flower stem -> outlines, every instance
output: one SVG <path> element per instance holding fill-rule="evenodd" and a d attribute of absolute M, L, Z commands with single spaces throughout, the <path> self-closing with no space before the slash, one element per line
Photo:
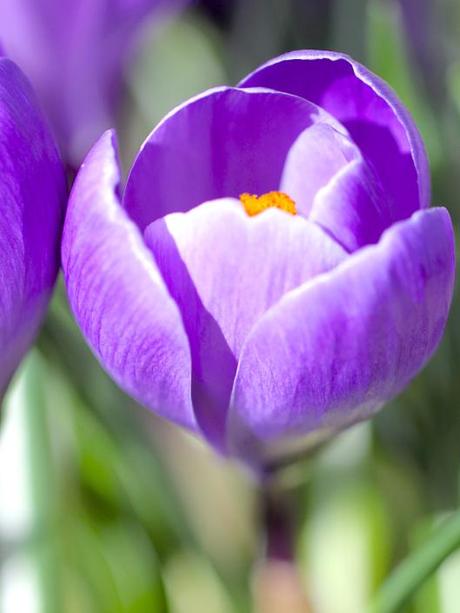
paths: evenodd
<path fill-rule="evenodd" d="M 284 488 L 281 473 L 272 477 L 263 487 L 261 493 L 261 521 L 264 532 L 264 555 L 255 570 L 254 583 L 254 613 L 283 613 L 287 610 L 291 613 L 311 613 L 301 577 L 296 566 L 296 547 L 297 519 L 299 507 L 299 490 Z"/>
<path fill-rule="evenodd" d="M 443 522 L 431 537 L 425 542 L 412 554 L 401 563 L 383 585 L 379 592 L 370 609 L 372 613 L 398 613 L 424 582 L 440 565 L 447 557 L 460 547 L 460 510 Z"/>
<path fill-rule="evenodd" d="M 295 557 L 295 526 L 296 522 L 295 513 L 295 507 L 293 503 L 292 496 L 287 495 L 283 497 L 283 493 L 269 487 L 263 489 L 262 498 L 262 516 L 265 534 L 265 558 L 269 560 L 276 560 L 294 563 Z"/>

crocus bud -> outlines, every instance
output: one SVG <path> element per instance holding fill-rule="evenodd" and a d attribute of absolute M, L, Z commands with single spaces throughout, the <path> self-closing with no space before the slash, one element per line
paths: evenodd
<path fill-rule="evenodd" d="M 421 137 L 408 112 L 386 84 L 348 56 L 327 51 L 297 51 L 272 60 L 244 79 L 236 88 L 223 87 L 207 91 L 176 108 L 154 129 L 137 155 L 124 191 L 121 186 L 114 134 L 106 133 L 91 151 L 74 184 L 66 219 L 63 243 L 63 266 L 71 306 L 86 338 L 104 367 L 126 391 L 156 412 L 202 436 L 221 453 L 236 456 L 263 470 L 299 450 L 307 449 L 353 423 L 370 417 L 405 387 L 430 358 L 441 339 L 451 301 L 454 279 L 454 240 L 450 216 L 445 208 L 431 208 L 428 163 Z"/>

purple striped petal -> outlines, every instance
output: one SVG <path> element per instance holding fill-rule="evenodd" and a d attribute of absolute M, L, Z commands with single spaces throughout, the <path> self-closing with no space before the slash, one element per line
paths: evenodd
<path fill-rule="evenodd" d="M 16 66 L 6 58 L 0 58 L 0 304 L 0 395 L 27 348 L 32 341 L 44 312 L 57 275 L 59 263 L 59 243 L 66 192 L 64 170 L 48 126 L 40 113 L 34 96 L 29 84 Z"/>
<path fill-rule="evenodd" d="M 62 262 L 69 300 L 76 318 L 88 342 L 101 363 L 122 388 L 142 403 L 169 419 L 194 430 L 196 426 L 190 395 L 191 368 L 190 349 L 178 309 L 169 294 L 150 252 L 145 246 L 137 227 L 129 220 L 119 203 L 120 173 L 113 133 L 107 131 L 93 148 L 87 157 L 75 181 L 69 201 L 62 246 Z"/>
<path fill-rule="evenodd" d="M 370 415 L 405 387 L 431 356 L 443 333 L 451 300 L 454 280 L 454 236 L 449 214 L 445 209 L 437 208 L 417 213 L 386 231 L 378 245 L 362 249 L 337 268 L 286 294 L 254 327 L 242 350 L 233 392 L 231 409 L 232 443 L 240 455 L 264 454 L 264 444 L 287 436 L 305 437 L 304 446 L 318 437 L 323 437 Z"/>

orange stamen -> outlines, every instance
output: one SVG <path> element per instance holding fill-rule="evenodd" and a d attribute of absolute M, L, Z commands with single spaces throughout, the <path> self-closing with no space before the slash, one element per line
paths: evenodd
<path fill-rule="evenodd" d="M 277 191 L 272 191 L 259 196 L 247 193 L 241 194 L 239 198 L 249 216 L 254 216 L 264 211 L 269 208 L 277 208 L 293 215 L 297 214 L 295 202 L 285 193 Z"/>

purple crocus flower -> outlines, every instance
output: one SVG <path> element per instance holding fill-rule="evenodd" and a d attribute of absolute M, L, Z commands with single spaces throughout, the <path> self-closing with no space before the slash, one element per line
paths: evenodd
<path fill-rule="evenodd" d="M 59 264 L 59 243 L 66 192 L 64 170 L 49 129 L 40 112 L 29 84 L 16 65 L 6 58 L 0 57 L 0 304 L 0 398 L 11 376 L 36 333 L 56 277 Z"/>
<path fill-rule="evenodd" d="M 178 9 L 187 0 L 1 0 L 0 5 L 0 38 L 9 56 L 17 62 L 31 80 L 52 123 L 64 156 L 71 165 L 78 166 L 89 148 L 105 129 L 113 125 L 115 111 L 118 107 L 126 61 L 130 56 L 146 17 L 159 18 Z"/>
<path fill-rule="evenodd" d="M 207 91 L 173 110 L 149 135 L 134 163 L 123 193 L 114 134 L 108 131 L 92 149 L 79 173 L 70 198 L 63 239 L 63 266 L 71 306 L 88 342 L 106 370 L 130 394 L 161 415 L 204 437 L 218 450 L 263 467 L 292 450 L 308 447 L 357 421 L 368 418 L 405 387 L 432 355 L 444 331 L 454 284 L 454 238 L 449 213 L 443 208 L 429 209 L 430 191 L 428 164 L 421 138 L 408 112 L 385 83 L 346 55 L 325 51 L 297 51 L 272 60 L 245 78 L 236 88 L 224 87 Z"/>

